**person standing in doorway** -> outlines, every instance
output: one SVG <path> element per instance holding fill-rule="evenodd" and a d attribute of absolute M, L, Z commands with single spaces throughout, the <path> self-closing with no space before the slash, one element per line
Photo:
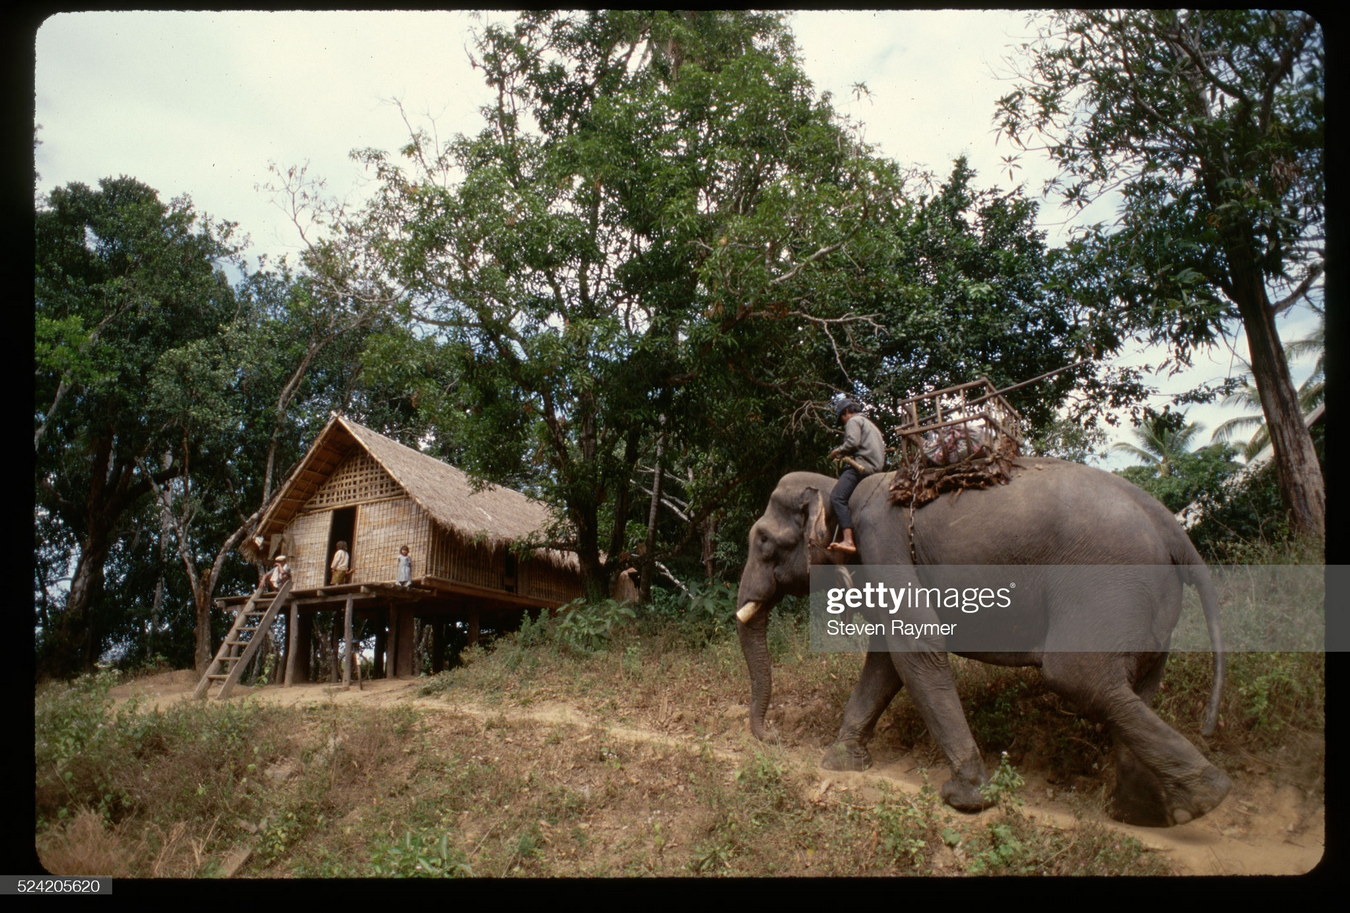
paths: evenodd
<path fill-rule="evenodd" d="M 347 542 L 339 540 L 330 565 L 331 579 L 331 584 L 336 585 L 344 584 L 347 580 L 350 572 L 350 558 Z"/>

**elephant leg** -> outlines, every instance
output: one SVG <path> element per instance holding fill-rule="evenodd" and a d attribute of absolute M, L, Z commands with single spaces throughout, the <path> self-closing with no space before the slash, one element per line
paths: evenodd
<path fill-rule="evenodd" d="M 1138 678 L 1140 695 L 1130 684 L 1130 666 L 1139 662 L 1135 656 L 1074 653 L 1045 654 L 1043 668 L 1048 685 L 1079 705 L 1089 716 L 1106 722 L 1117 745 L 1117 789 L 1112 805 L 1112 815 L 1128 823 L 1150 826 L 1167 826 L 1189 822 L 1217 806 L 1231 789 L 1231 781 L 1189 742 L 1155 715 L 1143 697 L 1152 698 L 1161 674 L 1161 662 Z"/>
<path fill-rule="evenodd" d="M 1115 783 L 1111 797 L 1111 814 L 1115 819 L 1140 826 L 1165 826 L 1169 823 L 1165 790 L 1157 777 L 1135 754 L 1123 739 L 1113 738 L 1113 755 L 1115 763 Z M 1160 684 L 1167 657 L 1167 653 L 1159 653 L 1148 659 L 1134 690 L 1144 704 L 1150 706 Z"/>
<path fill-rule="evenodd" d="M 845 708 L 844 717 L 835 743 L 826 751 L 821 763 L 825 769 L 859 771 L 867 769 L 871 762 L 866 746 L 882 713 L 902 687 L 903 683 L 887 653 L 873 649 L 867 654 L 862 673 Z"/>
<path fill-rule="evenodd" d="M 910 649 L 892 654 L 892 660 L 922 716 L 929 731 L 942 749 L 953 775 L 940 789 L 940 794 L 947 803 L 959 811 L 976 812 L 994 804 L 982 794 L 981 789 L 988 780 L 981 755 L 971 732 L 959 697 L 946 652 Z"/>

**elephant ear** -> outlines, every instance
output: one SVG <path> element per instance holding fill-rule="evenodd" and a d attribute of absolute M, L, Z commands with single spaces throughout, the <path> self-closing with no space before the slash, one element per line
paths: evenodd
<path fill-rule="evenodd" d="M 832 563 L 827 548 L 833 537 L 828 508 L 824 494 L 819 489 L 807 488 L 803 494 L 803 509 L 805 513 L 804 533 L 806 537 L 809 563 L 814 564 Z"/>

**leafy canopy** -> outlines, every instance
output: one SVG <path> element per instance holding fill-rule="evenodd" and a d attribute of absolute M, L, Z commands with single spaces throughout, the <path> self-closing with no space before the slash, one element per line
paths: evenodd
<path fill-rule="evenodd" d="M 781 427 L 786 391 L 800 404 L 803 381 L 819 372 L 790 370 L 808 321 L 799 317 L 812 280 L 866 223 L 868 213 L 892 195 L 894 173 L 866 155 L 804 78 L 780 16 L 744 12 L 525 12 L 512 27 L 488 26 L 479 43 L 475 62 L 497 95 L 480 132 L 438 146 L 424 130 L 413 134 L 399 161 L 380 151 L 360 153 L 382 183 L 376 203 L 363 217 L 362 230 L 407 298 L 410 317 L 455 360 L 456 395 L 466 416 L 465 459 L 479 472 L 529 487 L 563 506 L 568 535 L 594 580 L 603 577 L 602 550 L 615 562 L 633 550 L 626 519 L 636 508 L 632 467 L 654 456 L 663 433 L 676 454 L 735 422 Z M 724 492 L 736 473 L 714 470 Z"/>
<path fill-rule="evenodd" d="M 1178 365 L 1187 365 L 1195 348 L 1215 344 L 1240 321 L 1248 341 L 1253 377 L 1272 436 L 1282 493 L 1299 532 L 1320 536 L 1324 529 L 1325 495 L 1320 472 L 1275 324 L 1275 316 L 1291 306 L 1320 299 L 1325 257 L 1325 54 L 1322 30 L 1309 14 L 1291 10 L 1078 10 L 1054 12 L 1041 20 L 1038 37 L 1023 47 L 1025 65 L 1015 89 L 998 102 L 997 125 L 1019 148 L 1040 142 L 1061 170 L 1055 185 L 1068 205 L 1080 207 L 1114 190 L 1121 200 L 1115 225 L 1091 225 L 1071 244 L 1073 289 L 1098 314 L 1099 334 L 1114 352 L 1129 337 L 1169 346 Z M 1231 391 L 1237 380 L 1201 388 L 1180 397 L 1193 402 Z"/>

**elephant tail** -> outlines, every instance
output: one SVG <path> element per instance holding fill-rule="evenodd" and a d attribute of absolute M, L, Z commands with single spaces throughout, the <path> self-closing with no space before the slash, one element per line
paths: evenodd
<path fill-rule="evenodd" d="M 1220 701 L 1225 679 L 1226 665 L 1226 655 L 1220 623 L 1220 604 L 1209 570 L 1192 547 L 1193 561 L 1188 562 L 1190 582 L 1198 592 L 1213 650 L 1214 662 L 1214 674 L 1210 697 L 1206 709 L 1201 733 L 1206 737 L 1212 736 L 1217 725 Z"/>

